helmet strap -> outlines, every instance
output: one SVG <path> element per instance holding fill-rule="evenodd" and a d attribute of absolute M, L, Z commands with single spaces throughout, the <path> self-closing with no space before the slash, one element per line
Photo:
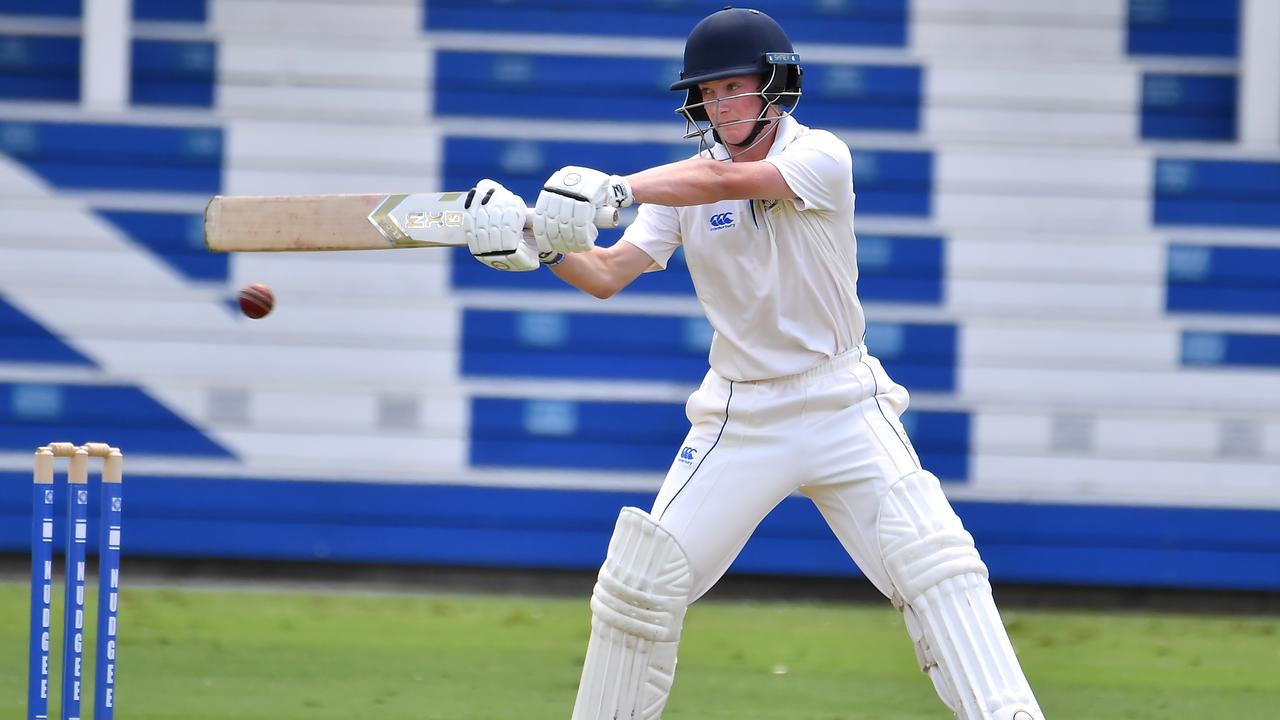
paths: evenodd
<path fill-rule="evenodd" d="M 741 142 L 737 143 L 732 143 L 733 146 L 739 148 L 747 148 L 751 147 L 759 136 L 768 126 L 771 121 L 770 119 L 759 119 L 755 121 L 752 132 Z M 724 142 L 718 137 L 716 137 L 717 142 Z"/>

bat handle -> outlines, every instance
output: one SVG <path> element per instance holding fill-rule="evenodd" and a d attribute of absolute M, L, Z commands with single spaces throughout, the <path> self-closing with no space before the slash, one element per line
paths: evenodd
<path fill-rule="evenodd" d="M 612 228 L 617 227 L 620 223 L 620 217 L 619 210 L 615 208 L 606 206 L 598 209 L 593 222 L 599 228 Z M 527 208 L 525 225 L 526 229 L 532 229 L 533 208 Z"/>
<path fill-rule="evenodd" d="M 619 209 L 606 206 L 598 209 L 593 223 L 599 228 L 612 228 L 616 227 L 620 224 Z"/>

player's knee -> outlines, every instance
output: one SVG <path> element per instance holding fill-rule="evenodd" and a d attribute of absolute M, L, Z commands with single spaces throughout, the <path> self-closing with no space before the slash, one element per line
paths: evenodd
<path fill-rule="evenodd" d="M 596 619 L 631 635 L 656 642 L 669 642 L 677 639 L 690 598 L 693 582 L 687 555 L 676 539 L 644 511 L 628 506 L 621 512 L 592 596 L 591 606 Z"/>
<path fill-rule="evenodd" d="M 904 476 L 890 488 L 881 502 L 877 528 L 883 564 L 897 591 L 908 604 L 912 603 L 926 590 L 952 577 L 975 573 L 986 577 L 987 570 L 977 551 L 972 537 L 965 529 L 942 492 L 939 481 L 931 473 L 921 470 Z"/>

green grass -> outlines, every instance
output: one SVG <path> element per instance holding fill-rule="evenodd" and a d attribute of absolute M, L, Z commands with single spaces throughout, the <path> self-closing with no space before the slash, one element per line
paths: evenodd
<path fill-rule="evenodd" d="M 117 715 L 128 720 L 329 718 L 563 720 L 569 716 L 587 635 L 586 601 L 519 597 L 307 594 L 134 588 L 122 594 Z M 665 717 L 673 720 L 715 718 L 774 720 L 942 720 L 948 716 L 917 669 L 899 616 L 888 607 L 705 602 L 690 609 L 676 686 Z M 1280 702 L 1280 619 L 1006 611 L 1005 621 L 1050 720 L 1276 718 Z M 13 582 L 0 586 L 0 717 L 20 717 L 25 706 L 27 585 Z"/>

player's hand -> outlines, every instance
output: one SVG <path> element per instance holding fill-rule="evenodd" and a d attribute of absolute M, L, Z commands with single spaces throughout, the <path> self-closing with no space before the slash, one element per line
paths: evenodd
<path fill-rule="evenodd" d="M 507 271 L 527 271 L 537 269 L 540 264 L 537 247 L 523 237 L 526 209 L 524 201 L 493 180 L 483 179 L 470 191 L 464 203 L 464 231 L 471 254 L 479 261 L 495 269 Z"/>
<path fill-rule="evenodd" d="M 585 252 L 593 248 L 598 234 L 594 221 L 596 210 L 602 207 L 622 208 L 630 206 L 634 200 L 630 186 L 625 178 L 578 166 L 567 166 L 554 173 L 546 182 L 536 204 L 533 221 L 534 234 L 539 247 L 562 253 Z"/>

